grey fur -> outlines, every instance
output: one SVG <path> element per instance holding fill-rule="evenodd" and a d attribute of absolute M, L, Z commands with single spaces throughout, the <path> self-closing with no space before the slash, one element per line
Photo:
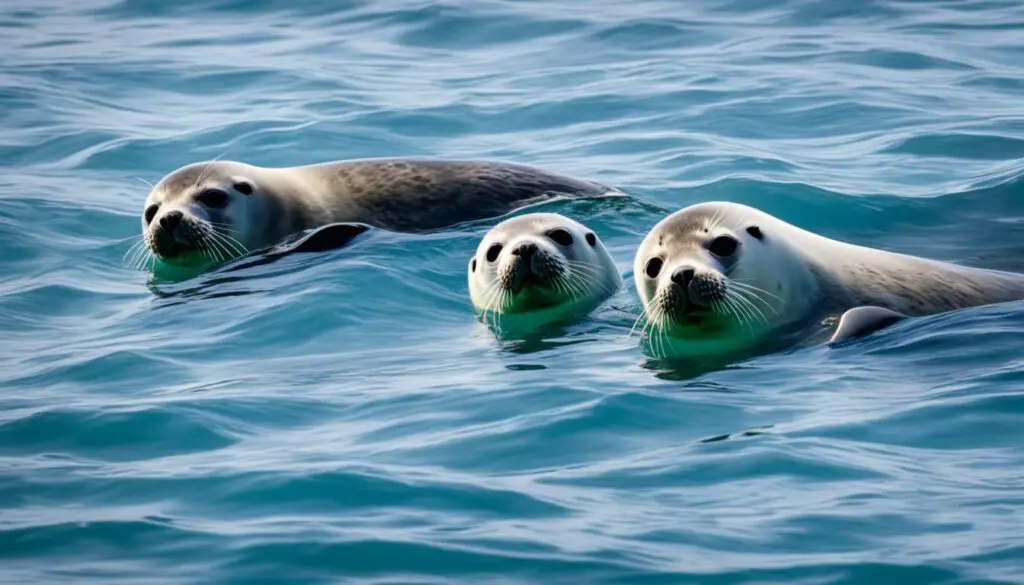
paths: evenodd
<path fill-rule="evenodd" d="M 238 179 L 252 183 L 256 197 L 264 201 L 249 215 L 248 240 L 242 242 L 249 251 L 273 245 L 289 235 L 335 223 L 358 223 L 401 232 L 422 232 L 440 229 L 464 222 L 496 217 L 527 205 L 557 197 L 593 197 L 622 194 L 611 187 L 521 164 L 493 161 L 468 161 L 403 158 L 390 158 L 333 162 L 286 168 L 263 168 L 231 161 L 216 161 L 196 163 L 180 168 L 159 182 L 147 202 L 147 206 L 153 203 L 190 202 L 212 184 L 225 191 Z M 231 229 L 230 213 L 219 210 L 207 210 L 210 222 Z M 143 232 L 158 230 L 143 221 Z M 232 190 L 232 197 L 240 197 L 238 190 Z M 202 222 L 190 215 L 187 221 Z"/>
<path fill-rule="evenodd" d="M 859 337 L 886 327 L 902 319 L 1024 299 L 1024 275 L 967 266 L 841 242 L 797 227 L 754 208 L 727 202 L 706 202 L 683 209 L 662 220 L 646 237 L 637 254 L 634 266 L 638 291 L 650 295 L 657 284 L 641 273 L 648 258 L 678 259 L 708 245 L 719 230 L 742 238 L 737 251 L 727 258 L 716 258 L 723 274 L 730 279 L 745 278 L 747 288 L 754 283 L 762 291 L 759 301 L 763 306 L 765 333 L 773 338 L 805 338 L 809 328 L 813 340 L 825 332 L 815 325 L 839 322 L 839 326 L 832 334 L 832 343 Z M 666 292 L 652 298 L 663 304 Z M 691 344 L 688 352 L 701 349 Z M 752 245 L 765 248 L 745 248 Z M 756 274 L 752 284 L 750 274 Z"/>

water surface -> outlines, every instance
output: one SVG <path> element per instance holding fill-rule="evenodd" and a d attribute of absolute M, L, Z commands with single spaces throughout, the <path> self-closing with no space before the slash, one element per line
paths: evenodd
<path fill-rule="evenodd" d="M 810 348 L 766 355 L 696 372 L 669 371 L 648 359 L 628 333 L 636 311 L 631 269 L 635 246 L 660 218 L 684 205 L 713 198 L 745 202 L 834 238 L 974 265 L 1024 271 L 1024 8 L 1002 1 L 783 1 L 479 2 L 218 0 L 39 1 L 0 6 L 0 329 L 0 579 L 9 583 L 651 583 L 1006 584 L 1023 582 L 1024 305 L 1011 304 L 916 320 L 841 349 Z M 156 286 L 121 261 L 137 234 L 147 185 L 182 164 L 219 157 L 272 166 L 393 155 L 516 160 L 607 182 L 630 194 L 631 200 L 553 204 L 600 233 L 628 285 L 590 318 L 549 337 L 524 343 L 499 341 L 471 314 L 464 265 L 491 223 L 481 222 L 422 237 L 390 235 L 368 238 L 345 250 L 291 258 L 245 271 Z"/>

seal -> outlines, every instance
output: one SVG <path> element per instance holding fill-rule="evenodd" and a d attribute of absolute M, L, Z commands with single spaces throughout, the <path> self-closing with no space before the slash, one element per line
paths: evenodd
<path fill-rule="evenodd" d="M 966 266 L 842 242 L 797 227 L 760 210 L 732 202 L 705 202 L 681 209 L 659 221 L 643 239 L 634 258 L 634 277 L 653 351 L 661 357 L 710 355 L 747 350 L 764 343 L 810 343 L 819 339 L 832 345 L 873 333 L 905 319 L 978 306 L 1024 299 L 1024 275 Z"/>
<path fill-rule="evenodd" d="M 191 164 L 173 171 L 156 184 L 146 199 L 141 219 L 144 245 L 157 258 L 170 264 L 187 265 L 220 263 L 270 247 L 290 235 L 327 226 L 336 233 L 339 224 L 350 223 L 402 232 L 421 232 L 444 228 L 458 223 L 499 216 L 524 206 L 557 197 L 592 197 L 622 194 L 616 190 L 595 182 L 573 178 L 526 165 L 493 161 L 464 161 L 396 158 L 328 162 L 303 166 L 270 168 L 232 161 L 214 161 Z"/>
<path fill-rule="evenodd" d="M 493 227 L 481 240 L 467 267 L 468 284 L 471 300 L 479 315 L 498 329 L 527 330 L 543 324 L 571 319 L 587 314 L 620 289 L 622 278 L 612 257 L 594 231 L 572 219 L 556 213 L 531 213 L 506 219 Z"/>

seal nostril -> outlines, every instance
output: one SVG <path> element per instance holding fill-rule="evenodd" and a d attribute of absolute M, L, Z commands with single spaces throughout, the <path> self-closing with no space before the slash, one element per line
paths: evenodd
<path fill-rule="evenodd" d="M 695 269 L 687 267 L 676 271 L 672 277 L 672 281 L 681 287 L 685 289 L 693 279 L 695 275 Z"/>
<path fill-rule="evenodd" d="M 174 231 L 178 226 L 183 218 L 183 213 L 177 209 L 172 211 L 168 212 L 161 217 L 159 221 L 161 228 L 169 232 Z"/>
<path fill-rule="evenodd" d="M 513 255 L 521 256 L 522 258 L 527 259 L 531 258 L 537 250 L 536 244 L 532 243 L 525 243 L 516 247 L 512 252 Z"/>

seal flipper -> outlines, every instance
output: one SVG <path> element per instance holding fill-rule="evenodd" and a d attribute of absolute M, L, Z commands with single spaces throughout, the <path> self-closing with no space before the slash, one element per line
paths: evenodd
<path fill-rule="evenodd" d="M 325 252 L 343 247 L 349 243 L 356 237 L 371 229 L 370 225 L 359 223 L 333 223 L 289 237 L 266 251 L 248 260 L 229 267 L 227 270 L 238 270 L 271 263 L 287 255 L 296 253 Z"/>
<path fill-rule="evenodd" d="M 358 223 L 332 223 L 315 229 L 300 236 L 294 241 L 285 241 L 272 251 L 276 255 L 307 252 L 322 252 L 337 249 L 346 245 L 357 236 L 369 230 L 369 225 Z"/>
<path fill-rule="evenodd" d="M 882 307 L 865 305 L 853 308 L 844 312 L 840 318 L 836 330 L 828 342 L 829 345 L 865 336 L 890 326 L 906 318 L 906 315 Z"/>

